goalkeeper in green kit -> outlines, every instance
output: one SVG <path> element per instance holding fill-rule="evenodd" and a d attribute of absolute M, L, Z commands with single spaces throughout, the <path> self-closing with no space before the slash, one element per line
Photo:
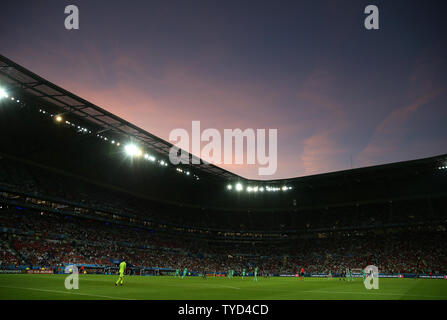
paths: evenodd
<path fill-rule="evenodd" d="M 119 277 L 115 284 L 115 286 L 118 286 L 119 283 L 122 287 L 123 285 L 123 280 L 124 274 L 126 267 L 126 263 L 124 260 L 120 263 L 119 268 Z"/>

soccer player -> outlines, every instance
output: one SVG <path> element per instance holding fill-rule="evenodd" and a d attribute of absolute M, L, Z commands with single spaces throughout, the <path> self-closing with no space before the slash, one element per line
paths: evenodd
<path fill-rule="evenodd" d="M 246 274 L 246 269 L 243 269 L 242 272 L 242 278 L 243 280 Z"/>
<path fill-rule="evenodd" d="M 366 278 L 366 273 L 364 269 L 362 269 L 362 273 L 363 281 L 364 282 Z"/>
<path fill-rule="evenodd" d="M 342 281 L 346 281 L 346 271 L 343 269 L 341 272 L 341 276 L 340 274 L 341 278 L 340 277 L 339 281 L 344 280 Z"/>
<path fill-rule="evenodd" d="M 419 255 L 417 258 L 417 269 L 416 274 L 417 272 L 415 279 L 419 279 L 421 271 L 421 258 Z"/>
<path fill-rule="evenodd" d="M 304 275 L 305 271 L 304 268 L 301 268 L 300 275 L 300 279 L 303 280 L 304 280 Z"/>
<path fill-rule="evenodd" d="M 348 281 L 351 281 L 349 282 L 353 281 L 353 278 L 352 269 L 348 269 Z"/>
<path fill-rule="evenodd" d="M 188 269 L 186 268 L 184 268 L 183 275 L 182 276 L 182 280 L 187 274 Z"/>
<path fill-rule="evenodd" d="M 124 260 L 120 263 L 119 268 L 119 277 L 115 284 L 115 286 L 118 286 L 119 283 L 122 287 L 123 285 L 123 280 L 124 274 L 126 267 L 126 263 Z"/>
<path fill-rule="evenodd" d="M 332 272 L 330 269 L 329 272 L 328 278 L 329 280 L 332 279 Z"/>
<path fill-rule="evenodd" d="M 176 269 L 175 276 L 176 277 L 180 277 L 180 273 L 179 269 Z"/>
<path fill-rule="evenodd" d="M 254 281 L 258 282 L 256 281 L 258 281 L 257 276 L 258 271 L 258 267 L 255 267 L 254 274 Z"/>

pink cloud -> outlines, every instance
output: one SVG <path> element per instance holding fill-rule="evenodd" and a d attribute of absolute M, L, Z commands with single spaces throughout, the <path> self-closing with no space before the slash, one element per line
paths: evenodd
<path fill-rule="evenodd" d="M 438 58 L 430 59 L 421 59 L 415 67 L 409 79 L 408 90 L 408 94 L 412 99 L 411 103 L 398 108 L 389 113 L 377 126 L 365 148 L 358 154 L 358 162 L 362 165 L 373 165 L 379 162 L 385 162 L 399 152 L 404 152 L 402 144 L 410 129 L 408 125 L 410 119 L 416 115 L 423 108 L 443 95 L 447 92 L 447 86 L 438 83 L 437 76 L 440 72 L 438 67 L 442 64 L 443 60 Z M 413 152 L 407 156 L 414 157 L 414 153 L 424 154 L 419 147 L 416 150 L 416 145 L 422 143 L 419 141 L 413 141 Z M 430 141 L 425 141 L 426 145 L 430 144 Z"/>
<path fill-rule="evenodd" d="M 305 84 L 301 87 L 297 94 L 297 99 L 302 103 L 309 105 L 310 109 L 309 112 L 313 117 L 309 123 L 312 129 L 312 134 L 304 139 L 303 144 L 303 151 L 299 157 L 302 174 L 307 175 L 336 170 L 343 169 L 338 166 L 334 160 L 348 151 L 340 142 L 342 134 L 349 128 L 350 123 L 348 120 L 344 106 L 336 102 L 337 99 L 333 92 L 337 78 L 331 74 L 326 70 L 316 70 L 308 79 Z"/>

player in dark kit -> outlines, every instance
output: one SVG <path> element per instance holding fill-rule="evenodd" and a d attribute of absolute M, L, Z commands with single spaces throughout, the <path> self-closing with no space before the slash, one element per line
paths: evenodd
<path fill-rule="evenodd" d="M 346 281 L 346 272 L 347 271 L 343 270 L 342 269 L 339 281 L 344 280 L 342 281 Z"/>

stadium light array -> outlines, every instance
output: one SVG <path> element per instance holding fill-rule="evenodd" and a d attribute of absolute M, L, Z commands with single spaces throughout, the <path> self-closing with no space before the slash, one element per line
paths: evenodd
<path fill-rule="evenodd" d="M 249 193 L 263 192 L 265 191 L 270 192 L 287 191 L 292 189 L 291 185 L 290 187 L 285 185 L 281 187 L 264 186 L 250 185 L 251 186 L 246 186 L 245 191 Z M 233 190 L 233 187 L 236 191 L 240 191 L 244 190 L 244 188 L 241 183 L 238 183 L 233 186 L 232 184 L 228 184 L 227 186 L 227 190 Z"/>
<path fill-rule="evenodd" d="M 100 134 L 95 134 L 90 130 L 74 123 L 63 119 L 62 115 L 55 115 L 41 108 L 38 112 L 52 118 L 57 122 L 63 123 L 73 128 L 79 133 L 96 135 L 96 137 L 106 142 L 114 145 L 120 147 L 121 143 L 120 142 Z M 158 160 L 153 156 L 147 153 L 144 153 L 143 149 L 132 143 L 128 143 L 124 148 L 125 153 L 131 157 L 135 157 L 137 158 L 142 157 L 146 160 L 156 163 L 162 166 L 169 167 L 169 162 L 162 160 Z M 6 91 L 3 87 L 0 87 L 0 99 L 9 98 L 13 101 L 20 103 L 20 100 L 16 97 L 9 97 Z M 182 170 L 181 172 L 190 177 L 196 180 L 200 180 L 199 176 L 190 171 L 186 170 Z M 22 101 L 21 105 L 25 105 Z"/>

